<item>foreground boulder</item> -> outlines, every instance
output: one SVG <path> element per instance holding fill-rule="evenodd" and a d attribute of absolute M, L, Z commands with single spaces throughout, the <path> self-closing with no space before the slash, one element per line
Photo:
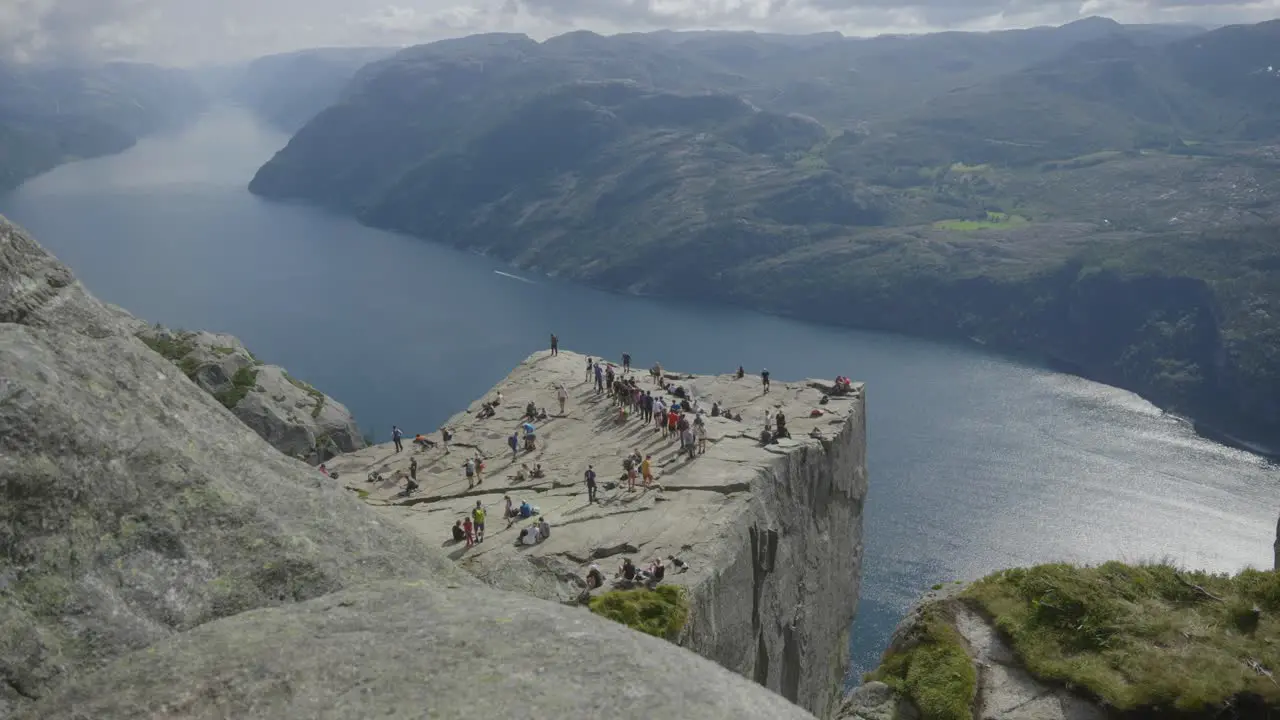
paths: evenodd
<path fill-rule="evenodd" d="M 315 464 L 325 462 L 338 454 L 364 448 L 365 443 L 353 417 L 346 407 L 309 384 L 292 376 L 280 366 L 263 364 L 238 338 L 227 334 L 175 331 L 157 325 L 142 330 L 138 335 L 147 345 L 176 364 L 187 376 L 212 395 L 246 424 L 284 454 Z"/>
<path fill-rule="evenodd" d="M 504 718 L 705 718 L 781 720 L 813 717 L 774 694 L 694 654 L 586 612 L 490 588 L 432 583 L 389 582 L 334 594 L 302 604 L 251 612 L 207 625 L 128 656 L 91 675 L 69 682 L 65 689 L 20 717 L 45 720 L 92 718 L 99 720 L 157 717 L 293 720 L 365 718 L 473 717 Z"/>
<path fill-rule="evenodd" d="M 400 577 L 456 577 L 453 565 L 389 523 L 382 522 L 322 474 L 277 452 L 210 396 L 132 335 L 137 320 L 92 298 L 60 264 L 12 226 L 0 225 L 0 679 L 0 718 L 16 705 L 43 696 L 67 676 L 76 676 L 122 654 L 206 622 L 254 608 L 309 599 L 357 583 Z"/>

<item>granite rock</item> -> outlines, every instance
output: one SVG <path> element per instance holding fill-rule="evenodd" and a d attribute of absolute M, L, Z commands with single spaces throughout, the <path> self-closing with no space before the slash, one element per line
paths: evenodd
<path fill-rule="evenodd" d="M 247 425 L 284 454 L 315 464 L 324 462 L 341 453 L 363 448 L 366 444 L 350 412 L 340 403 L 307 383 L 292 376 L 280 366 L 263 364 L 238 338 L 225 334 L 175 331 L 156 325 L 137 333 L 143 341 L 172 361 L 190 378 L 226 406 Z"/>
<path fill-rule="evenodd" d="M 484 397 L 446 423 L 455 435 L 447 453 L 435 432 L 431 448 L 376 446 L 334 459 L 345 483 L 384 514 L 445 549 L 461 567 L 494 586 L 560 602 L 572 602 L 583 592 L 585 572 L 593 561 L 611 576 L 625 556 L 643 566 L 654 558 L 680 557 L 689 569 L 668 568 L 667 581 L 687 587 L 691 613 L 679 642 L 689 649 L 757 681 L 820 716 L 828 715 L 847 667 L 847 631 L 856 608 L 861 555 L 861 510 L 867 487 L 863 387 L 823 404 L 817 382 L 774 383 L 766 395 L 758 377 L 667 375 L 708 410 L 715 401 L 744 419 L 705 416 L 708 432 L 707 451 L 690 460 L 678 453 L 678 442 L 635 418 L 619 421 L 619 408 L 585 379 L 586 356 L 562 349 L 556 357 L 544 352 L 529 357 Z M 504 496 L 536 506 L 552 526 L 551 538 L 534 546 L 515 546 L 516 535 L 529 521 L 506 525 Z M 488 509 L 486 542 L 470 548 L 452 543 L 449 529 L 478 503 Z M 519 426 L 529 401 L 550 414 L 537 424 L 537 450 L 513 454 L 505 441 Z M 634 450 L 651 457 L 655 485 L 627 492 L 621 460 Z M 792 437 L 766 446 L 758 442 L 766 414 L 785 411 Z M 486 459 L 483 483 L 469 487 L 461 465 L 476 454 Z M 420 492 L 409 498 L 402 495 L 410 459 L 416 460 Z M 582 475 L 591 464 L 599 478 L 598 503 L 589 502 Z M 493 417 L 479 418 L 483 400 L 504 396 Z M 640 386 L 672 400 L 641 370 Z M 523 465 L 543 467 L 543 477 L 519 478 Z M 564 415 L 559 412 L 556 388 L 562 384 L 569 394 Z M 368 482 L 371 471 L 383 480 Z"/>
<path fill-rule="evenodd" d="M 400 577 L 435 577 L 474 581 L 411 535 L 378 518 L 331 479 L 275 450 L 219 403 L 131 334 L 138 324 L 122 311 L 96 301 L 52 258 L 16 229 L 0 224 L 0 718 L 17 704 L 41 697 L 68 676 L 76 676 L 126 652 L 214 619 L 250 609 L 308 599 L 357 583 Z"/>
<path fill-rule="evenodd" d="M 72 681 L 56 695 L 30 709 L 23 720 L 123 720 L 142 717 L 255 720 L 345 720 L 352 718 L 490 717 L 775 720 L 813 718 L 800 708 L 698 656 L 589 613 L 490 588 L 422 582 L 387 582 L 336 593 L 302 604 L 250 612 L 203 626 L 121 659 L 101 671 Z"/>

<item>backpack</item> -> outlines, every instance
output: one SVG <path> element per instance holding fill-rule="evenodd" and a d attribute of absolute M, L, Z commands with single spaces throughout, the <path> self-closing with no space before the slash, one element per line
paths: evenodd
<path fill-rule="evenodd" d="M 630 471 L 633 467 L 633 458 L 629 457 L 623 460 L 623 466 L 624 470 Z"/>

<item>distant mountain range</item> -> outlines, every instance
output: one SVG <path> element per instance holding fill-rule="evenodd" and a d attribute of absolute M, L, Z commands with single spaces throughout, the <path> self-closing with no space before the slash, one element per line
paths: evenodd
<path fill-rule="evenodd" d="M 25 65 L 0 63 L 0 191 L 15 187 L 26 179 L 67 161 L 118 152 L 132 145 L 141 135 L 176 126 L 204 108 L 207 99 L 184 71 L 130 63 L 112 63 L 99 66 Z"/>
<path fill-rule="evenodd" d="M 831 34 L 795 36 L 731 33 L 567 34 L 539 43 L 520 35 L 481 35 L 410 48 L 367 65 L 254 178 L 249 189 L 266 197 L 305 200 L 357 216 L 364 222 L 492 254 L 523 266 L 620 291 L 733 302 L 808 319 L 954 338 L 1045 357 L 1084 374 L 1139 391 L 1162 406 L 1204 419 L 1231 434 L 1280 441 L 1280 184 L 1280 21 L 1232 27 L 1132 26 L 1096 17 L 1056 28 L 860 39 Z"/>

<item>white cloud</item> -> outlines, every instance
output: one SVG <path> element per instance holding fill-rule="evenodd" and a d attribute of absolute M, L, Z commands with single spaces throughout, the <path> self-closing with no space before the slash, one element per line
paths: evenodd
<path fill-rule="evenodd" d="M 745 29 L 785 32 L 841 31 L 853 35 L 950 29 L 988 29 L 1062 23 L 1099 13 L 1124 22 L 1191 22 L 1207 24 L 1255 22 L 1280 16 L 1280 0 L 473 0 L 118 0 L 0 0 L 0 51 L 15 57 L 127 57 L 184 64 L 236 59 L 306 47 L 345 45 L 401 45 L 488 31 L 524 32 L 538 38 L 580 28 L 604 33 L 663 28 L 688 29 Z"/>

